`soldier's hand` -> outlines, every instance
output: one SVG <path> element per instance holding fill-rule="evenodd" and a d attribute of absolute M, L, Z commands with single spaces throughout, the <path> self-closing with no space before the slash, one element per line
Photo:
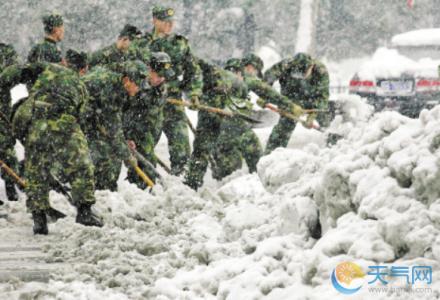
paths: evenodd
<path fill-rule="evenodd" d="M 316 114 L 309 114 L 307 117 L 306 121 L 302 124 L 308 129 L 318 129 L 320 128 L 319 124 L 315 122 L 316 116 Z"/>
<path fill-rule="evenodd" d="M 192 96 L 191 99 L 191 104 L 192 104 L 189 108 L 192 110 L 198 110 L 200 106 L 200 101 L 198 96 Z"/>
<path fill-rule="evenodd" d="M 258 98 L 256 102 L 258 106 L 262 107 L 260 108 L 265 108 L 266 102 L 264 99 L 260 98 Z"/>
<path fill-rule="evenodd" d="M 296 117 L 299 117 L 304 114 L 304 112 L 301 106 L 292 103 L 290 106 L 290 110 L 291 114 L 292 114 Z"/>

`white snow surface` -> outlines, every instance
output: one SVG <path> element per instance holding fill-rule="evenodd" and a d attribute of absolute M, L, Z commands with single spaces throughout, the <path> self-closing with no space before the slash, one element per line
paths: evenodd
<path fill-rule="evenodd" d="M 395 46 L 420 46 L 435 45 L 440 46 L 440 28 L 430 28 L 428 29 L 423 29 L 411 31 L 404 33 L 396 35 L 392 38 L 392 44 Z"/>
<path fill-rule="evenodd" d="M 118 192 L 96 191 L 97 208 L 104 217 L 105 225 L 102 229 L 85 227 L 74 223 L 75 211 L 60 194 L 51 193 L 51 204 L 68 213 L 67 218 L 49 226 L 50 236 L 35 238 L 43 244 L 50 261 L 63 262 L 72 266 L 68 271 L 60 270 L 49 283 L 25 283 L 18 281 L 0 284 L 0 299 L 314 299 L 340 299 L 345 298 L 331 286 L 330 274 L 339 262 L 352 261 L 365 268 L 370 265 L 432 265 L 434 272 L 431 293 L 417 295 L 417 299 L 438 299 L 440 292 L 440 265 L 440 106 L 423 112 L 418 120 L 406 118 L 395 112 L 386 112 L 372 115 L 372 109 L 362 98 L 347 95 L 340 98 L 344 113 L 336 118 L 329 130 L 344 137 L 334 146 L 326 147 L 324 141 L 326 134 L 297 126 L 288 149 L 278 149 L 260 160 L 257 174 L 248 174 L 242 169 L 220 182 L 209 182 L 196 193 L 175 177 L 168 177 L 149 194 L 120 179 Z M 1 209 L 9 214 L 8 219 L 0 219 L 0 230 L 22 226 L 28 230 L 23 234 L 31 236 L 31 222 L 22 198 L 19 204 L 8 202 Z M 412 299 L 414 295 L 394 293 L 373 294 L 364 288 L 349 299 Z M 319 240 L 310 237 L 320 221 L 323 235 Z M 264 141 L 269 131 L 257 131 Z"/>

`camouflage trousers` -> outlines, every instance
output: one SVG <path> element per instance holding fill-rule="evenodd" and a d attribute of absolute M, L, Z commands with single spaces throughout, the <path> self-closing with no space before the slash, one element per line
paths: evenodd
<path fill-rule="evenodd" d="M 161 135 L 163 119 L 159 118 L 155 124 L 151 124 L 145 127 L 145 130 L 138 131 L 138 130 L 143 128 L 139 128 L 135 134 L 133 130 L 127 138 L 128 140 L 132 140 L 135 142 L 137 151 L 149 161 L 154 166 L 156 166 L 157 160 L 154 151 L 155 147 L 159 141 Z M 131 182 L 136 184 L 139 188 L 144 189 L 148 187 L 143 180 L 142 181 L 131 166 L 128 170 L 127 179 Z M 145 166 L 141 161 L 138 161 L 138 166 L 154 181 L 157 179 L 152 171 L 149 166 Z"/>
<path fill-rule="evenodd" d="M 18 162 L 16 157 L 14 148 L 15 140 L 12 136 L 12 134 L 5 124 L 1 124 L 1 118 L 0 120 L 0 160 L 4 161 L 11 169 L 18 173 Z M 15 187 L 15 182 L 10 176 L 6 174 L 0 169 L 0 174 L 5 183 L 7 199 L 12 200 L 17 200 L 18 196 Z"/>
<path fill-rule="evenodd" d="M 257 164 L 262 154 L 262 148 L 259 139 L 246 122 L 240 119 L 234 118 L 229 119 L 224 119 L 221 126 L 221 132 L 217 140 L 214 152 L 214 159 L 216 163 L 216 166 L 213 172 L 213 177 L 218 180 L 219 180 L 231 174 L 242 167 L 242 160 L 244 157 L 250 173 L 257 171 Z"/>
<path fill-rule="evenodd" d="M 25 149 L 26 153 L 25 172 L 25 177 L 27 182 L 26 191 L 28 197 L 27 204 L 28 209 L 32 211 L 46 210 L 50 207 L 49 200 L 49 193 L 53 180 L 58 180 L 63 183 L 69 183 L 71 187 L 71 194 L 75 205 L 86 204 L 91 205 L 95 203 L 94 190 L 93 165 L 91 160 L 87 141 L 83 133 L 73 117 L 69 115 L 63 115 L 59 120 L 40 120 L 34 121 L 27 136 Z"/>
<path fill-rule="evenodd" d="M 195 139 L 193 143 L 193 151 L 188 164 L 188 169 L 185 175 L 185 184 L 196 190 L 203 184 L 203 178 L 206 172 L 210 158 L 217 141 L 217 139 L 220 133 L 222 118 L 217 115 L 201 111 L 198 114 L 198 121 Z M 216 166 L 210 166 L 214 169 Z"/>
<path fill-rule="evenodd" d="M 282 117 L 272 131 L 266 146 L 265 155 L 269 154 L 275 149 L 279 147 L 287 147 L 292 134 L 296 126 L 296 122 L 292 120 Z M 321 128 L 329 126 L 331 117 L 329 113 L 323 112 L 317 114 L 316 118 Z M 302 107 L 308 108 L 327 109 L 328 105 L 327 101 L 323 101 L 316 105 L 312 105 L 309 103 L 299 103 Z"/>
<path fill-rule="evenodd" d="M 121 129 L 115 134 L 111 136 L 111 141 L 109 137 L 101 137 L 103 136 L 89 138 L 89 144 L 91 156 L 94 166 L 94 179 L 97 190 L 104 190 L 117 191 L 117 181 L 121 172 L 122 164 L 123 161 L 129 159 L 129 152 Z"/>
<path fill-rule="evenodd" d="M 275 149 L 279 147 L 287 147 L 288 143 L 293 132 L 296 126 L 296 122 L 286 118 L 281 117 L 277 125 L 273 129 L 269 137 L 266 147 L 265 154 L 269 154 Z"/>
<path fill-rule="evenodd" d="M 190 156 L 191 152 L 189 140 L 189 136 L 187 122 L 187 117 L 184 108 L 170 104 L 166 104 L 164 108 L 164 119 L 163 130 L 168 140 L 168 146 L 172 173 L 175 175 L 180 175 L 184 170 L 184 168 Z M 182 97 L 169 97 L 179 99 Z"/>

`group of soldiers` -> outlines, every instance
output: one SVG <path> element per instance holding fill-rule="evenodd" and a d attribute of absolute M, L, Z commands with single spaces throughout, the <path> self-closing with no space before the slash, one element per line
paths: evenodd
<path fill-rule="evenodd" d="M 158 178 L 154 168 L 160 159 L 153 153 L 163 131 L 168 141 L 171 174 L 184 177 L 184 183 L 196 190 L 203 184 L 203 178 L 210 163 L 214 179 L 220 180 L 241 167 L 244 159 L 250 172 L 256 172 L 259 158 L 278 147 L 286 147 L 297 121 L 310 128 L 317 122 L 322 126 L 329 124 L 325 112 L 305 114 L 307 110 L 326 110 L 329 94 L 329 77 L 325 66 L 305 53 L 299 53 L 276 64 L 263 74 L 263 61 L 253 53 L 241 58 L 231 58 L 222 67 L 195 56 L 186 37 L 173 33 L 175 11 L 170 7 L 156 6 L 152 9 L 153 31 L 143 34 L 134 26 L 126 24 L 112 45 L 90 54 L 69 49 L 64 56 L 57 45 L 64 37 L 64 18 L 55 13 L 43 17 L 45 39 L 31 49 L 26 63 L 19 63 L 17 55 L 12 46 L 0 43 L 0 163 L 23 176 L 21 187 L 27 195 L 27 207 L 32 214 L 34 234 L 48 234 L 47 221 L 66 217 L 63 213 L 51 207 L 49 201 L 49 191 L 55 189 L 65 193 L 77 210 L 76 222 L 88 226 L 103 226 L 102 220 L 92 209 L 95 189 L 116 191 L 122 163 L 128 166 L 127 180 L 142 188 L 148 187 L 148 179 L 154 183 Z M 274 128 L 264 151 L 252 127 L 252 104 L 249 97 L 251 91 L 259 97 L 257 104 L 263 108 L 271 106 L 283 113 L 278 123 Z M 198 111 L 198 121 L 191 153 L 188 128 L 193 128 L 185 112 L 185 107 Z M 27 85 L 29 96 L 12 105 L 10 90 L 19 83 Z M 3 173 L 7 196 L 10 201 L 18 200 L 15 179 Z M 25 163 L 18 163 L 14 149 L 16 139 L 21 142 L 25 149 Z M 281 86 L 280 94 L 272 86 L 278 80 Z"/>

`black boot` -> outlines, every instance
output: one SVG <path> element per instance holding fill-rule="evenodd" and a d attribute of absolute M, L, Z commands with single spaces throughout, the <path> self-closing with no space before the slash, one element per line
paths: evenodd
<path fill-rule="evenodd" d="M 12 185 L 8 184 L 6 184 L 6 191 L 7 197 L 9 201 L 18 201 L 18 195 L 13 184 Z"/>
<path fill-rule="evenodd" d="M 46 217 L 46 213 L 43 211 L 34 211 L 33 210 L 32 215 L 34 222 L 33 230 L 34 234 L 40 234 L 47 235 L 48 233 L 47 221 Z"/>
<path fill-rule="evenodd" d="M 80 224 L 82 224 L 86 226 L 92 226 L 100 227 L 104 226 L 100 218 L 92 212 L 91 207 L 91 205 L 87 204 L 81 204 L 78 208 L 78 214 L 77 212 L 76 222 Z"/>
<path fill-rule="evenodd" d="M 52 207 L 50 207 L 46 212 L 46 213 L 49 218 L 51 222 L 55 222 L 59 219 L 67 217 L 66 216 L 66 215 L 60 211 Z"/>

